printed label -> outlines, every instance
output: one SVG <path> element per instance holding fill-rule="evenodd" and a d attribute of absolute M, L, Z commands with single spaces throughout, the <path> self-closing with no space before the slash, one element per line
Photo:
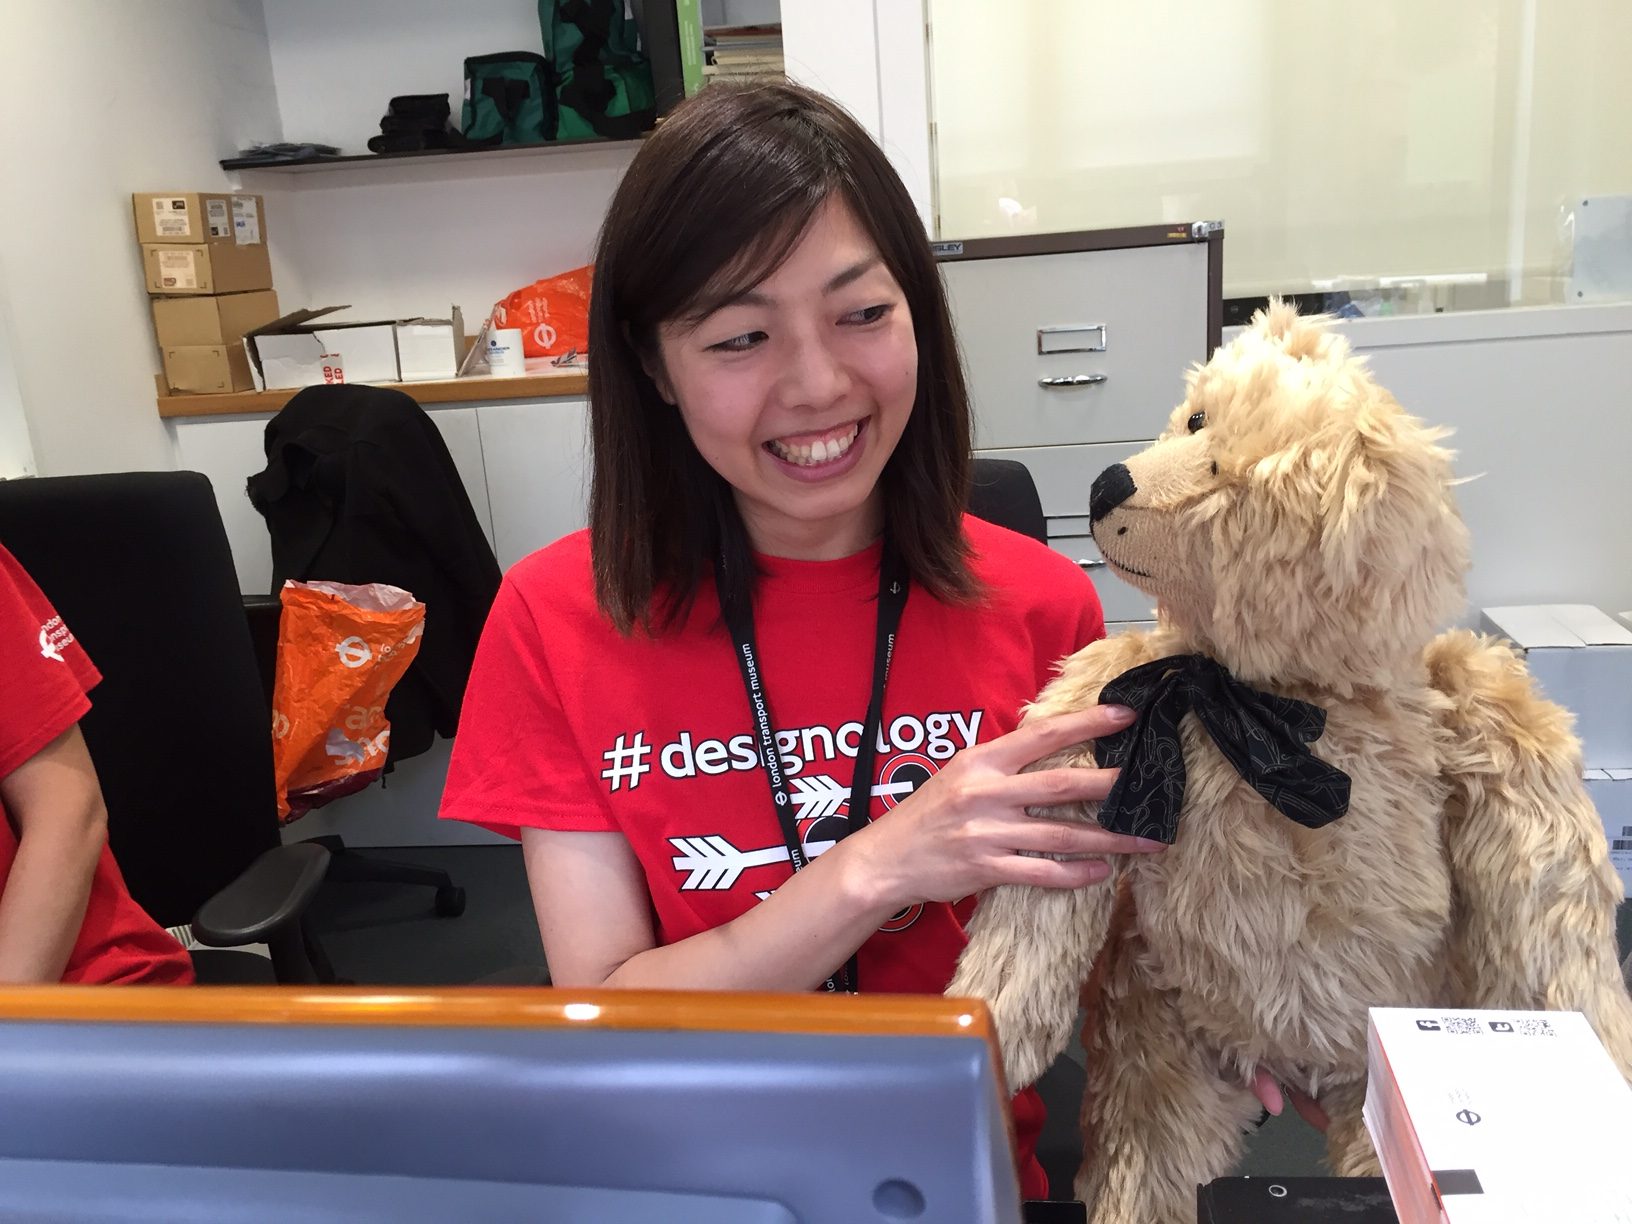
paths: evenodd
<path fill-rule="evenodd" d="M 261 243 L 261 233 L 258 209 L 256 200 L 252 198 L 234 198 L 232 202 L 235 242 L 239 245 L 255 245 Z"/>
<path fill-rule="evenodd" d="M 200 287 L 195 250 L 162 250 L 158 252 L 158 271 L 160 286 L 169 289 L 196 289 Z"/>
<path fill-rule="evenodd" d="M 228 201 L 224 199 L 211 199 L 206 202 L 207 225 L 209 237 L 225 239 L 234 235 L 233 222 L 229 212 Z"/>
<path fill-rule="evenodd" d="M 165 198 L 152 200 L 154 230 L 157 236 L 164 238 L 191 237 L 190 217 L 186 207 L 186 200 L 182 198 Z"/>
<path fill-rule="evenodd" d="M 337 353 L 325 353 L 320 355 L 319 360 L 322 368 L 323 380 L 325 384 L 341 384 L 345 382 L 342 355 Z"/>

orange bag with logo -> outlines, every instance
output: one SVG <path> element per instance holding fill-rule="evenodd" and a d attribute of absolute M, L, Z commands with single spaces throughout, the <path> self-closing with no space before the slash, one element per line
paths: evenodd
<path fill-rule="evenodd" d="M 588 350 L 588 322 L 593 267 L 585 266 L 534 283 L 513 293 L 494 307 L 491 320 L 493 328 L 514 328 L 523 331 L 523 357 L 556 357 L 575 350 L 581 355 Z"/>
<path fill-rule="evenodd" d="M 273 748 L 280 822 L 287 823 L 336 798 L 363 789 L 382 774 L 389 745 L 389 724 L 383 713 L 387 697 L 418 652 L 426 610 L 409 592 L 390 585 L 287 581 L 282 590 L 273 703 Z"/>

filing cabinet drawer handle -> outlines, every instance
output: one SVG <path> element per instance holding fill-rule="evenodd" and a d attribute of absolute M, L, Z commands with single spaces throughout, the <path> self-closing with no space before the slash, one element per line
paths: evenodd
<path fill-rule="evenodd" d="M 1053 377 L 1040 377 L 1037 384 L 1043 388 L 1077 387 L 1101 384 L 1107 381 L 1108 375 L 1100 373 Z"/>
<path fill-rule="evenodd" d="M 1107 563 L 1103 558 L 1093 558 L 1091 559 L 1078 559 L 1077 564 L 1086 571 L 1094 570 L 1106 567 Z"/>

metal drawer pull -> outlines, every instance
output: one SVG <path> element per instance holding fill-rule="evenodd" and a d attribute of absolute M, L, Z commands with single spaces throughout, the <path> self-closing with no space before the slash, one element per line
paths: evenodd
<path fill-rule="evenodd" d="M 1077 564 L 1084 570 L 1092 570 L 1106 567 L 1107 563 L 1103 558 L 1094 558 L 1092 559 L 1078 559 Z"/>
<path fill-rule="evenodd" d="M 1053 377 L 1042 377 L 1038 379 L 1038 385 L 1043 388 L 1077 387 L 1094 385 L 1106 382 L 1109 375 L 1101 373 Z"/>

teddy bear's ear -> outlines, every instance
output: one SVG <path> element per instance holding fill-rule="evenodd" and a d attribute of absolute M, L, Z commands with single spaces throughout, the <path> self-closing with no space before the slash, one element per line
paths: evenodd
<path fill-rule="evenodd" d="M 1353 382 L 1351 403 L 1337 415 L 1326 450 L 1327 478 L 1320 492 L 1321 546 L 1344 578 L 1358 581 L 1365 566 L 1375 564 L 1377 551 L 1399 547 L 1401 541 L 1421 540 L 1443 513 L 1451 477 L 1451 453 L 1438 444 L 1450 431 L 1427 427 L 1406 414 L 1386 391 L 1362 373 Z"/>

